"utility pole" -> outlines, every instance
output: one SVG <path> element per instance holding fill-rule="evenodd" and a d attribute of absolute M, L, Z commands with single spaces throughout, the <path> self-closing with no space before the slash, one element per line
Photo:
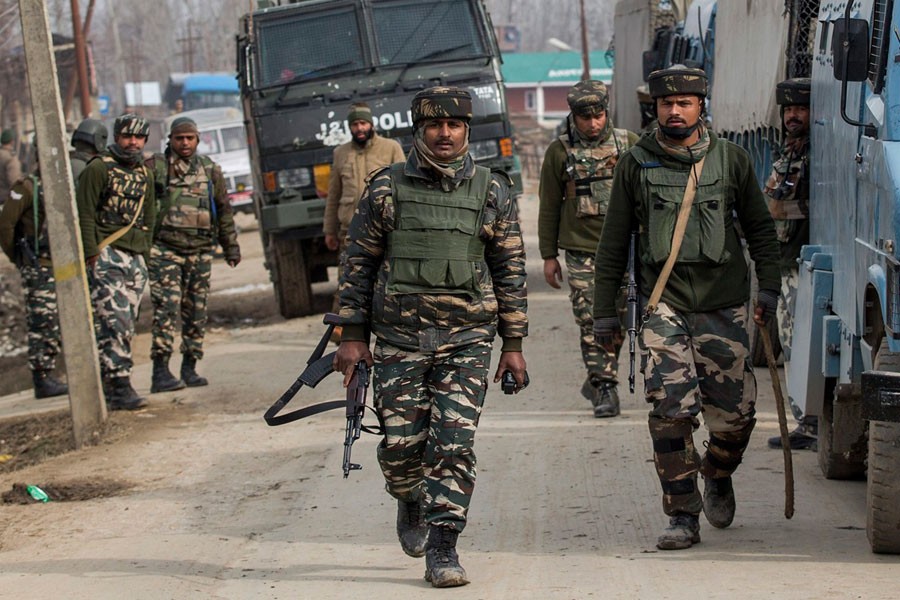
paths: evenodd
<path fill-rule="evenodd" d="M 71 0 L 72 23 L 76 60 L 76 66 L 78 75 L 81 104 L 81 113 L 83 118 L 90 117 L 92 110 L 91 106 L 89 84 L 87 74 L 87 66 L 84 33 L 81 22 L 79 5 L 78 0 Z"/>
<path fill-rule="evenodd" d="M 107 415 L 100 377 L 98 355 L 94 332 L 82 243 L 74 195 L 72 170 L 66 153 L 58 150 L 67 146 L 48 16 L 44 0 L 18 0 L 23 33 L 25 53 L 41 171 L 45 205 L 52 257 L 69 391 L 75 446 L 79 448 L 95 439 Z"/>
<path fill-rule="evenodd" d="M 73 69 L 68 81 L 66 88 L 66 95 L 63 101 L 64 115 L 67 121 L 70 113 L 75 91 L 76 84 L 79 80 L 78 75 L 78 65 L 76 61 L 76 65 Z M 94 10 L 95 0 L 89 0 L 87 11 L 82 28 L 82 37 L 84 40 L 84 47 L 86 47 Z M 73 11 L 73 31 L 77 21 Z"/>
<path fill-rule="evenodd" d="M 580 18 L 581 22 L 582 54 L 583 70 L 581 79 L 586 80 L 590 79 L 590 65 L 588 41 L 587 28 L 587 24 L 585 14 L 585 9 L 584 0 L 580 0 Z"/>
<path fill-rule="evenodd" d="M 202 37 L 193 35 L 193 19 L 188 19 L 188 30 L 187 37 L 179 38 L 176 41 L 181 44 L 183 49 L 180 53 L 185 57 L 186 63 L 185 70 L 190 73 L 194 71 L 194 47 L 193 43 L 196 41 L 202 41 Z M 183 50 L 186 43 L 187 49 Z"/>
<path fill-rule="evenodd" d="M 117 2 L 114 0 L 107 3 L 107 9 L 110 21 L 111 34 L 114 48 L 115 70 L 118 90 L 114 97 L 122 103 L 117 109 L 117 113 L 122 111 L 128 100 L 123 100 L 125 92 L 125 84 L 127 80 L 124 57 L 122 48 L 116 9 Z"/>

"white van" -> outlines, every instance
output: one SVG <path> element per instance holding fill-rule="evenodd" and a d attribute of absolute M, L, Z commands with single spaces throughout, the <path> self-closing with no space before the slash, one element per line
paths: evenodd
<path fill-rule="evenodd" d="M 166 118 L 163 125 L 166 133 L 161 144 L 163 152 L 167 143 L 167 136 L 173 120 L 182 117 L 189 117 L 197 123 L 200 140 L 197 152 L 208 156 L 220 166 L 225 178 L 230 202 L 235 212 L 253 213 L 252 189 L 253 190 L 249 151 L 242 113 L 238 109 L 226 107 L 191 110 L 174 114 Z"/>

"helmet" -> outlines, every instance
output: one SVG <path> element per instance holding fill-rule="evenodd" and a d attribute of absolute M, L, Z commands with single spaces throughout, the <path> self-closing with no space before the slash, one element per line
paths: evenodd
<path fill-rule="evenodd" d="M 708 77 L 702 69 L 688 67 L 682 64 L 677 64 L 670 67 L 652 72 L 649 76 L 647 81 L 650 95 L 653 99 L 666 96 L 686 94 L 706 97 L 708 93 L 707 88 Z"/>
<path fill-rule="evenodd" d="M 133 113 L 125 113 L 116 118 L 114 125 L 114 135 L 118 136 L 122 134 L 134 135 L 147 137 L 149 134 L 149 124 L 147 120 Z"/>
<path fill-rule="evenodd" d="M 75 130 L 72 137 L 72 146 L 77 141 L 85 143 L 93 147 L 97 152 L 101 152 L 106 148 L 108 137 L 108 132 L 106 127 L 100 121 L 93 119 L 84 119 L 79 124 Z"/>
<path fill-rule="evenodd" d="M 778 83 L 776 87 L 776 103 L 783 106 L 792 105 L 804 105 L 809 106 L 811 94 L 811 82 L 810 78 L 792 78 Z"/>
<path fill-rule="evenodd" d="M 472 119 L 472 101 L 470 93 L 466 90 L 460 88 L 439 86 L 426 89 L 419 92 L 415 95 L 412 101 L 411 111 L 414 125 L 422 120 L 432 118 L 448 118 L 461 119 L 467 122 Z"/>
<path fill-rule="evenodd" d="M 608 90 L 606 86 L 603 82 L 594 80 L 583 80 L 575 84 L 569 91 L 567 95 L 567 102 L 571 111 L 581 116 L 596 116 L 600 113 L 606 110 L 608 102 Z"/>

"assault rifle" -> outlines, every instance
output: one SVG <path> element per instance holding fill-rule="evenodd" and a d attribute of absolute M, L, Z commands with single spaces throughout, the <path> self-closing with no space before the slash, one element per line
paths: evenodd
<path fill-rule="evenodd" d="M 637 262 L 636 257 L 638 238 L 637 230 L 630 233 L 628 261 L 628 281 L 626 289 L 626 327 L 629 338 L 629 353 L 630 367 L 628 380 L 630 393 L 634 393 L 635 379 L 635 343 L 639 327 L 638 323 L 640 311 L 637 284 Z"/>
<path fill-rule="evenodd" d="M 40 265 L 39 260 L 33 249 L 24 236 L 16 238 L 16 242 L 20 254 L 24 263 L 36 268 Z"/>
<path fill-rule="evenodd" d="M 366 406 L 365 400 L 369 382 L 369 373 L 366 363 L 362 361 L 356 365 L 344 400 L 328 401 L 305 407 L 283 414 L 279 414 L 303 386 L 314 388 L 326 377 L 334 372 L 333 363 L 335 352 L 323 355 L 335 327 L 341 323 L 339 316 L 328 313 L 324 318 L 327 329 L 307 362 L 307 366 L 294 382 L 266 412 L 264 418 L 268 425 L 277 426 L 334 409 L 345 408 L 347 420 L 344 444 L 343 471 L 345 479 L 351 470 L 361 469 L 361 465 L 350 462 L 352 444 L 359 438 L 362 431 L 380 435 L 384 433 L 380 427 L 366 427 L 362 422 Z"/>

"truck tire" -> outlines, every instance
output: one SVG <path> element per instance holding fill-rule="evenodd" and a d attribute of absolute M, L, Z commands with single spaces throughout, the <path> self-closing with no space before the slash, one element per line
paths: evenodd
<path fill-rule="evenodd" d="M 759 328 L 752 320 L 752 315 L 750 321 L 751 328 L 750 335 L 750 353 L 752 366 L 757 367 L 768 367 L 767 362 Z M 778 360 L 782 350 L 778 329 L 777 320 L 773 318 L 769 320 L 766 326 L 772 342 L 774 359 Z"/>
<path fill-rule="evenodd" d="M 867 501 L 867 534 L 873 553 L 900 553 L 900 423 L 891 422 L 871 421 L 869 427 Z M 874 370 L 900 372 L 900 353 L 891 352 L 887 345 L 884 339 L 875 357 Z"/>
<path fill-rule="evenodd" d="M 305 258 L 304 243 L 301 239 L 282 238 L 276 235 L 269 236 L 273 263 L 271 272 L 280 314 L 285 318 L 294 318 L 308 315 L 313 313 L 312 291 L 309 270 Z"/>
<path fill-rule="evenodd" d="M 838 387 L 834 387 L 835 391 L 824 398 L 822 412 L 818 420 L 818 462 L 824 478 L 834 480 L 847 480 L 864 479 L 866 471 L 866 424 L 861 415 L 861 400 L 859 396 L 838 397 Z M 834 443 L 836 430 L 844 441 L 839 444 Z M 848 451 L 835 451 L 835 446 L 852 448 Z"/>

